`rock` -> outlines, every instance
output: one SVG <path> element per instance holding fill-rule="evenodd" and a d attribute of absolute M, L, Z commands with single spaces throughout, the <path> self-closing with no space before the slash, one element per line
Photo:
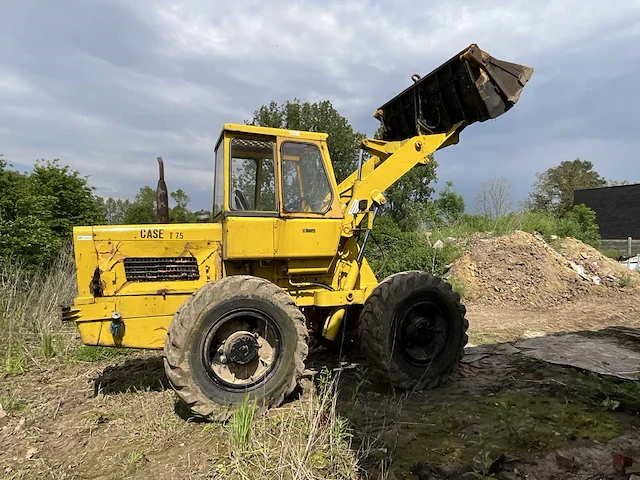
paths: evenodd
<path fill-rule="evenodd" d="M 443 478 L 441 470 L 437 467 L 428 463 L 419 462 L 410 468 L 410 473 L 418 478 L 418 480 L 440 480 Z"/>
<path fill-rule="evenodd" d="M 0 405 L 0 419 L 5 418 L 7 415 L 1 404 Z"/>
<path fill-rule="evenodd" d="M 625 467 L 624 472 L 624 473 L 628 475 L 631 474 L 640 474 L 640 464 L 639 462 L 635 462 L 630 466 Z"/>
<path fill-rule="evenodd" d="M 640 475 L 636 475 L 634 474 L 629 477 L 629 480 L 640 480 Z"/>
<path fill-rule="evenodd" d="M 569 470 L 573 468 L 575 464 L 575 460 L 573 456 L 567 452 L 562 450 L 558 450 L 555 455 L 557 464 L 561 467 Z"/>
<path fill-rule="evenodd" d="M 437 250 L 441 250 L 443 248 L 444 244 L 440 239 L 433 244 L 433 248 Z"/>
<path fill-rule="evenodd" d="M 633 463 L 633 459 L 622 454 L 614 452 L 612 454 L 613 464 L 613 468 L 617 471 L 615 472 L 624 473 L 626 468 L 631 467 Z"/>

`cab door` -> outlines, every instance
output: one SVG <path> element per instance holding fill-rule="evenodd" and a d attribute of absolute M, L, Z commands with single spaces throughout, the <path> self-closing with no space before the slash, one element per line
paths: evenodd
<path fill-rule="evenodd" d="M 328 265 L 337 252 L 342 222 L 342 217 L 333 174 L 329 175 L 325 143 L 309 140 L 293 140 L 289 138 L 278 138 L 278 151 L 280 163 L 280 216 L 276 224 L 275 237 L 276 258 L 290 259 L 308 259 Z"/>
<path fill-rule="evenodd" d="M 240 135 L 229 139 L 229 160 L 227 170 L 228 187 L 226 200 L 227 208 L 224 214 L 223 229 L 223 256 L 224 260 L 243 259 L 273 259 L 276 251 L 275 242 L 275 233 L 278 216 L 278 201 L 276 175 L 276 138 L 254 137 L 247 135 Z"/>

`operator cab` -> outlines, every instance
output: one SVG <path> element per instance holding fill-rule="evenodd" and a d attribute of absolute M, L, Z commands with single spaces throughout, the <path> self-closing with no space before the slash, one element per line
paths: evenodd
<path fill-rule="evenodd" d="M 229 236 L 224 243 L 225 258 L 298 258 L 313 256 L 333 257 L 337 249 L 342 219 L 342 213 L 334 173 L 329 158 L 326 142 L 327 133 L 303 132 L 235 124 L 226 124 L 215 149 L 215 166 L 213 222 L 222 222 Z M 249 249 L 242 246 L 248 241 L 240 239 L 240 235 L 249 235 L 254 245 Z M 254 248 L 258 238 L 263 248 Z"/>
<path fill-rule="evenodd" d="M 294 131 L 242 125 L 228 124 L 221 135 L 215 150 L 214 221 L 221 221 L 222 216 L 239 215 L 261 216 L 265 214 L 281 215 L 305 213 L 315 216 L 333 216 L 340 211 L 333 171 L 326 150 L 326 134 Z"/>

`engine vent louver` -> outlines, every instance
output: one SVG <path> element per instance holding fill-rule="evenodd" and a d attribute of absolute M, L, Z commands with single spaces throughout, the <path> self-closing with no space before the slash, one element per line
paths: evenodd
<path fill-rule="evenodd" d="M 129 257 L 124 260 L 125 275 L 127 281 L 138 282 L 181 281 L 198 280 L 200 276 L 196 257 Z"/>

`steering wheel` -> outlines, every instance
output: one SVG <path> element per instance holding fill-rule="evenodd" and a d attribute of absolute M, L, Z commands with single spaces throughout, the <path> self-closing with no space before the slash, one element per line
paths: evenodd
<path fill-rule="evenodd" d="M 307 195 L 297 198 L 284 206 L 287 211 L 300 212 L 302 211 L 302 202 L 310 197 Z M 319 209 L 315 210 L 309 207 L 308 211 L 312 211 L 315 213 L 323 213 L 331 203 L 333 197 L 329 194 L 323 201 Z M 296 207 L 296 210 L 293 210 L 293 207 Z"/>
<path fill-rule="evenodd" d="M 303 196 L 296 198 L 287 204 L 285 204 L 285 209 L 290 212 L 298 212 L 302 210 L 302 203 L 306 196 Z"/>
<path fill-rule="evenodd" d="M 234 189 L 234 199 L 238 210 L 249 210 L 249 203 L 244 195 L 240 190 L 236 189 L 235 191 Z"/>

